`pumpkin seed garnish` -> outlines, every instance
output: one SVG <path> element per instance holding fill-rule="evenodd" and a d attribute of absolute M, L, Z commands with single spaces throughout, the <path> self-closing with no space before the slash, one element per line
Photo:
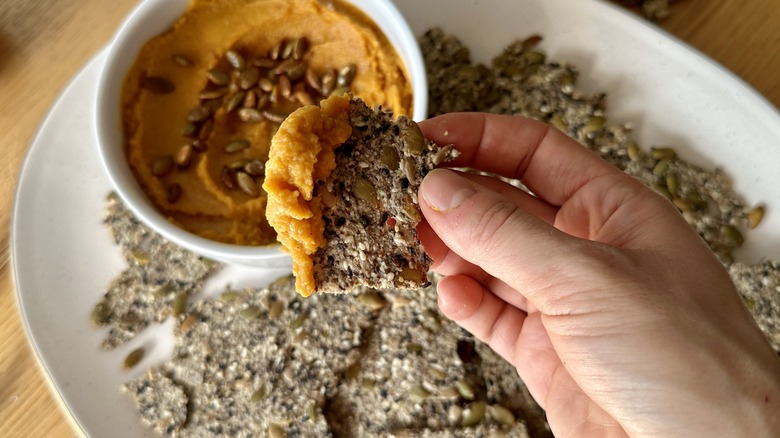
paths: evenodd
<path fill-rule="evenodd" d="M 408 353 L 413 354 L 419 355 L 422 353 L 423 349 L 422 345 L 418 343 L 411 343 L 407 345 L 406 349 Z"/>
<path fill-rule="evenodd" d="M 331 92 L 336 86 L 337 76 L 334 71 L 328 71 L 324 73 L 321 79 L 321 86 L 320 91 L 323 96 L 328 96 Z"/>
<path fill-rule="evenodd" d="M 124 369 L 128 369 L 132 368 L 140 362 L 144 358 L 145 351 L 143 347 L 139 347 L 128 354 L 125 358 L 123 363 Z"/>
<path fill-rule="evenodd" d="M 246 94 L 245 98 L 243 102 L 243 107 L 246 108 L 255 108 L 257 104 L 257 93 L 253 90 L 249 90 Z"/>
<path fill-rule="evenodd" d="M 164 95 L 172 93 L 175 89 L 174 84 L 169 80 L 161 77 L 155 76 L 145 76 L 141 81 L 141 88 L 145 89 L 149 91 L 154 94 Z"/>
<path fill-rule="evenodd" d="M 207 73 L 207 77 L 209 81 L 218 86 L 226 86 L 230 82 L 230 78 L 228 74 L 224 71 L 217 68 L 212 68 Z"/>
<path fill-rule="evenodd" d="M 297 60 L 301 60 L 307 52 L 309 46 L 308 41 L 304 36 L 295 40 L 292 51 L 292 55 L 293 59 Z"/>
<path fill-rule="evenodd" d="M 482 422 L 484 418 L 486 409 L 486 403 L 483 401 L 477 401 L 469 404 L 467 408 L 464 412 L 462 417 L 461 424 L 462 427 L 472 427 L 477 425 Z"/>
<path fill-rule="evenodd" d="M 267 110 L 262 112 L 262 116 L 266 119 L 272 122 L 277 123 L 281 123 L 287 118 L 288 114 L 281 113 L 275 111 Z"/>
<path fill-rule="evenodd" d="M 183 169 L 187 168 L 190 164 L 192 159 L 193 152 L 193 148 L 191 144 L 187 144 L 182 146 L 179 150 L 176 155 L 175 161 L 178 166 Z"/>
<path fill-rule="evenodd" d="M 261 316 L 262 312 L 258 307 L 254 306 L 250 306 L 240 311 L 240 315 L 244 318 L 248 320 L 253 320 L 257 319 Z"/>
<path fill-rule="evenodd" d="M 238 108 L 245 102 L 245 98 L 246 94 L 243 90 L 229 97 L 225 106 L 226 112 L 231 112 Z"/>
<path fill-rule="evenodd" d="M 226 165 L 223 169 L 221 176 L 221 180 L 223 184 L 223 186 L 229 190 L 237 190 L 238 186 L 236 178 L 236 172 L 228 167 Z"/>
<path fill-rule="evenodd" d="M 510 410 L 503 406 L 499 405 L 491 405 L 489 409 L 489 413 L 491 418 L 497 422 L 501 424 L 509 426 L 514 424 L 516 420 L 515 416 Z"/>
<path fill-rule="evenodd" d="M 263 120 L 263 114 L 255 108 L 241 108 L 238 112 L 239 119 L 244 122 L 248 122 L 253 123 L 259 122 Z"/>
<path fill-rule="evenodd" d="M 281 301 L 275 301 L 270 305 L 269 312 L 269 317 L 271 320 L 275 320 L 279 318 L 281 315 L 284 309 L 284 303 Z"/>
<path fill-rule="evenodd" d="M 415 385 L 410 388 L 409 395 L 409 399 L 412 403 L 417 404 L 422 403 L 432 394 L 421 385 Z"/>
<path fill-rule="evenodd" d="M 205 89 L 199 93 L 199 99 L 205 100 L 216 99 L 222 97 L 228 93 L 228 87 L 219 87 L 217 88 Z"/>
<path fill-rule="evenodd" d="M 667 188 L 673 197 L 678 195 L 680 186 L 679 181 L 679 175 L 675 172 L 670 171 L 666 173 L 666 184 Z"/>
<path fill-rule="evenodd" d="M 255 403 L 259 401 L 260 401 L 266 397 L 266 390 L 264 386 L 257 390 L 252 394 L 250 398 L 250 402 Z"/>
<path fill-rule="evenodd" d="M 304 312 L 294 319 L 289 325 L 291 329 L 297 329 L 301 327 L 308 318 L 308 313 Z"/>
<path fill-rule="evenodd" d="M 228 165 L 229 168 L 236 171 L 239 170 L 243 169 L 249 161 L 248 159 L 244 158 L 231 162 Z"/>
<path fill-rule="evenodd" d="M 369 181 L 362 177 L 358 176 L 355 179 L 352 189 L 352 191 L 357 198 L 367 202 L 375 206 L 378 202 L 378 199 L 376 191 L 373 185 Z"/>
<path fill-rule="evenodd" d="M 224 151 L 230 154 L 240 152 L 249 148 L 251 143 L 245 139 L 236 139 L 231 141 L 225 146 Z"/>
<path fill-rule="evenodd" d="M 475 396 L 476 396 L 474 387 L 467 379 L 461 379 L 456 382 L 456 388 L 458 392 L 462 398 L 469 401 L 474 400 Z"/>
<path fill-rule="evenodd" d="M 278 84 L 281 96 L 287 99 L 291 96 L 292 90 L 292 85 L 290 79 L 284 75 L 280 75 Z"/>
<path fill-rule="evenodd" d="M 102 302 L 98 302 L 93 309 L 90 316 L 91 321 L 97 326 L 101 326 L 107 323 L 112 311 L 110 307 L 106 304 Z"/>
<path fill-rule="evenodd" d="M 651 188 L 658 193 L 662 195 L 668 199 L 670 200 L 674 199 L 672 195 L 664 184 L 656 183 L 655 183 L 651 185 Z"/>
<path fill-rule="evenodd" d="M 252 63 L 253 65 L 260 68 L 265 68 L 265 69 L 274 67 L 276 62 L 272 59 L 262 57 L 255 59 Z"/>
<path fill-rule="evenodd" d="M 764 217 L 765 213 L 765 209 L 763 205 L 759 205 L 748 211 L 747 216 L 748 227 L 751 229 L 755 229 L 762 221 Z"/>
<path fill-rule="evenodd" d="M 408 267 L 403 269 L 399 275 L 402 279 L 412 282 L 416 284 L 425 283 L 426 281 L 426 274 L 423 272 Z"/>
<path fill-rule="evenodd" d="M 723 225 L 720 229 L 721 234 L 728 240 L 736 246 L 741 246 L 744 242 L 744 238 L 742 234 L 735 226 L 731 225 Z"/>
<path fill-rule="evenodd" d="M 208 139 L 213 129 L 214 123 L 212 119 L 208 119 L 202 125 L 198 134 L 198 138 L 204 151 L 206 148 L 205 143 Z"/>
<path fill-rule="evenodd" d="M 244 58 L 238 51 L 234 50 L 229 50 L 225 53 L 225 57 L 230 65 L 235 69 L 240 70 L 244 69 L 246 62 Z"/>
<path fill-rule="evenodd" d="M 227 303 L 233 302 L 242 296 L 241 292 L 237 291 L 227 291 L 223 293 L 222 293 L 220 297 L 220 300 Z"/>
<path fill-rule="evenodd" d="M 187 316 L 182 322 L 180 326 L 180 331 L 182 334 L 186 333 L 192 329 L 194 325 L 198 320 L 198 316 L 194 314 L 190 314 L 192 315 Z"/>
<path fill-rule="evenodd" d="M 244 90 L 248 90 L 257 84 L 260 78 L 260 72 L 256 67 L 251 67 L 242 71 L 239 77 L 238 82 L 240 88 Z"/>
<path fill-rule="evenodd" d="M 251 197 L 256 197 L 260 195 L 260 189 L 257 183 L 252 176 L 242 171 L 238 171 L 236 174 L 237 182 L 240 189 L 245 193 Z"/>
<path fill-rule="evenodd" d="M 351 90 L 347 87 L 337 87 L 330 92 L 328 96 L 342 96 L 348 93 Z"/>
<path fill-rule="evenodd" d="M 190 122 L 203 122 L 207 119 L 212 115 L 212 108 L 209 106 L 204 104 L 197 107 L 190 111 L 187 116 L 187 120 Z"/>
<path fill-rule="evenodd" d="M 263 161 L 259 160 L 252 160 L 247 163 L 243 168 L 246 173 L 254 177 L 264 176 L 264 170 L 265 165 Z"/>
<path fill-rule="evenodd" d="M 387 302 L 385 298 L 381 293 L 377 291 L 372 290 L 361 294 L 357 297 L 358 301 L 365 306 L 372 310 L 376 311 L 380 310 L 386 306 Z"/>
<path fill-rule="evenodd" d="M 282 425 L 275 423 L 269 425 L 267 430 L 268 438 L 286 438 L 287 434 Z"/>
<path fill-rule="evenodd" d="M 188 137 L 195 137 L 198 131 L 198 125 L 194 123 L 190 122 L 189 122 L 184 125 L 184 126 L 181 131 L 182 135 Z"/>
<path fill-rule="evenodd" d="M 431 365 L 428 369 L 428 374 L 432 377 L 437 380 L 442 380 L 446 379 L 447 375 L 444 369 L 437 365 Z"/>
<path fill-rule="evenodd" d="M 187 301 L 187 293 L 179 293 L 172 302 L 172 312 L 174 316 L 178 316 L 184 313 L 186 309 Z"/>
<path fill-rule="evenodd" d="M 282 39 L 275 43 L 270 52 L 270 58 L 274 60 L 278 60 L 279 59 L 282 52 L 283 48 L 286 44 L 286 39 Z"/>
<path fill-rule="evenodd" d="M 310 68 L 305 71 L 305 79 L 307 84 L 314 90 L 321 93 L 321 85 L 322 87 L 321 81 L 318 75 Z"/>
<path fill-rule="evenodd" d="M 404 133 L 403 140 L 405 144 L 409 150 L 413 155 L 420 155 L 425 147 L 425 139 L 419 127 L 416 123 L 412 123 L 408 129 Z"/>
<path fill-rule="evenodd" d="M 658 160 L 664 160 L 662 159 L 672 160 L 677 157 L 676 151 L 672 148 L 668 147 L 662 147 L 658 148 L 651 148 L 651 158 Z"/>
<path fill-rule="evenodd" d="M 682 212 L 689 212 L 695 210 L 694 205 L 686 199 L 678 197 L 674 197 L 672 200 L 673 204 Z"/>
<path fill-rule="evenodd" d="M 347 64 L 339 70 L 336 83 L 340 87 L 347 87 L 350 85 L 356 74 L 356 68 L 355 64 Z"/>
<path fill-rule="evenodd" d="M 166 190 L 166 199 L 168 203 L 173 204 L 179 201 L 183 193 L 183 190 L 180 184 L 176 183 L 172 183 Z"/>
<path fill-rule="evenodd" d="M 627 153 L 628 157 L 633 161 L 636 161 L 640 159 L 641 155 L 641 151 L 637 143 L 633 141 L 630 141 L 627 146 Z"/>
<path fill-rule="evenodd" d="M 174 164 L 174 159 L 170 156 L 165 156 L 158 159 L 152 164 L 151 174 L 157 177 L 162 177 L 167 175 L 173 170 Z"/>
<path fill-rule="evenodd" d="M 660 177 L 664 177 L 668 170 L 671 159 L 667 158 L 662 158 L 656 165 L 653 170 L 653 174 Z"/>

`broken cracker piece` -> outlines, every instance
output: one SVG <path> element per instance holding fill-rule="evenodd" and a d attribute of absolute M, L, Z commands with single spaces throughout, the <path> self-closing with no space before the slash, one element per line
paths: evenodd
<path fill-rule="evenodd" d="M 309 106 L 297 110 L 287 118 L 273 138 L 263 187 L 268 194 L 267 218 L 276 231 L 280 242 L 292 255 L 297 292 L 306 297 L 315 292 L 340 293 L 363 286 L 377 288 L 417 288 L 428 284 L 427 272 L 431 262 L 418 239 L 416 228 L 422 218 L 417 201 L 417 191 L 424 176 L 437 165 L 455 158 L 458 154 L 451 145 L 440 147 L 425 139 L 416 123 L 403 116 L 395 120 L 392 113 L 367 107 L 361 99 L 344 96 L 334 96 L 321 102 L 321 107 Z"/>

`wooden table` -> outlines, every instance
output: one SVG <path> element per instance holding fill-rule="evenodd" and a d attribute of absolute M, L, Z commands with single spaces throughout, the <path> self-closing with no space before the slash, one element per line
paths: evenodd
<path fill-rule="evenodd" d="M 107 42 L 123 18 L 135 4 L 137 0 L 73 0 L 66 2 L 55 0 L 1 0 L 0 5 L 0 131 L 2 135 L 0 183 L 0 435 L 17 437 L 70 436 L 74 431 L 49 390 L 23 331 L 15 302 L 9 250 L 9 229 L 14 188 L 22 160 L 33 135 L 51 105 L 71 77 Z M 780 3 L 775 0 L 686 0 L 676 6 L 672 15 L 662 26 L 740 75 L 776 105 L 780 106 L 780 12 Z"/>

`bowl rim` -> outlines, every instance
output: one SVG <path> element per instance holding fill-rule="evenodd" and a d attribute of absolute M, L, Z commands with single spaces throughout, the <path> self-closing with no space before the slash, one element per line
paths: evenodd
<path fill-rule="evenodd" d="M 123 129 L 121 125 L 121 88 L 127 72 L 135 60 L 140 49 L 150 38 L 163 32 L 165 28 L 161 26 L 146 26 L 149 21 L 155 23 L 166 22 L 168 27 L 180 17 L 190 0 L 143 0 L 124 20 L 114 35 L 109 46 L 106 60 L 99 75 L 95 99 L 96 115 L 94 131 L 101 164 L 113 187 L 133 214 L 148 227 L 179 246 L 215 260 L 243 265 L 268 267 L 289 266 L 291 261 L 289 254 L 283 251 L 279 243 L 262 246 L 248 246 L 221 242 L 205 238 L 184 229 L 170 222 L 150 201 L 137 180 L 126 158 Z M 360 9 L 376 24 L 395 48 L 405 67 L 413 91 L 413 118 L 420 121 L 427 115 L 427 83 L 426 70 L 421 51 L 407 21 L 391 0 L 342 0 Z M 161 7 L 167 11 L 174 9 L 180 11 L 169 19 L 167 15 L 159 16 Z M 396 24 L 390 33 L 385 22 Z M 378 20 L 371 11 L 379 11 L 382 19 Z M 140 33 L 153 35 L 146 38 L 134 37 Z M 365 1 L 369 8 L 362 7 L 361 1 Z M 415 91 L 418 87 L 423 90 L 419 93 Z"/>

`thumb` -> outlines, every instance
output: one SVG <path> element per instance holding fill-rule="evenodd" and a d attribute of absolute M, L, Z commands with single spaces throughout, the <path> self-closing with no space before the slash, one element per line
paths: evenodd
<path fill-rule="evenodd" d="M 568 311 L 573 302 L 566 303 L 563 295 L 572 288 L 559 286 L 577 284 L 576 278 L 582 274 L 582 266 L 592 265 L 593 250 L 601 246 L 588 241 L 569 236 L 524 210 L 513 201 L 488 188 L 448 170 L 435 169 L 426 176 L 419 190 L 420 207 L 429 225 L 448 248 L 465 260 L 480 267 L 487 273 L 501 280 L 524 295 L 538 308 L 545 313 L 555 314 Z M 583 263 L 587 257 L 591 262 Z"/>

